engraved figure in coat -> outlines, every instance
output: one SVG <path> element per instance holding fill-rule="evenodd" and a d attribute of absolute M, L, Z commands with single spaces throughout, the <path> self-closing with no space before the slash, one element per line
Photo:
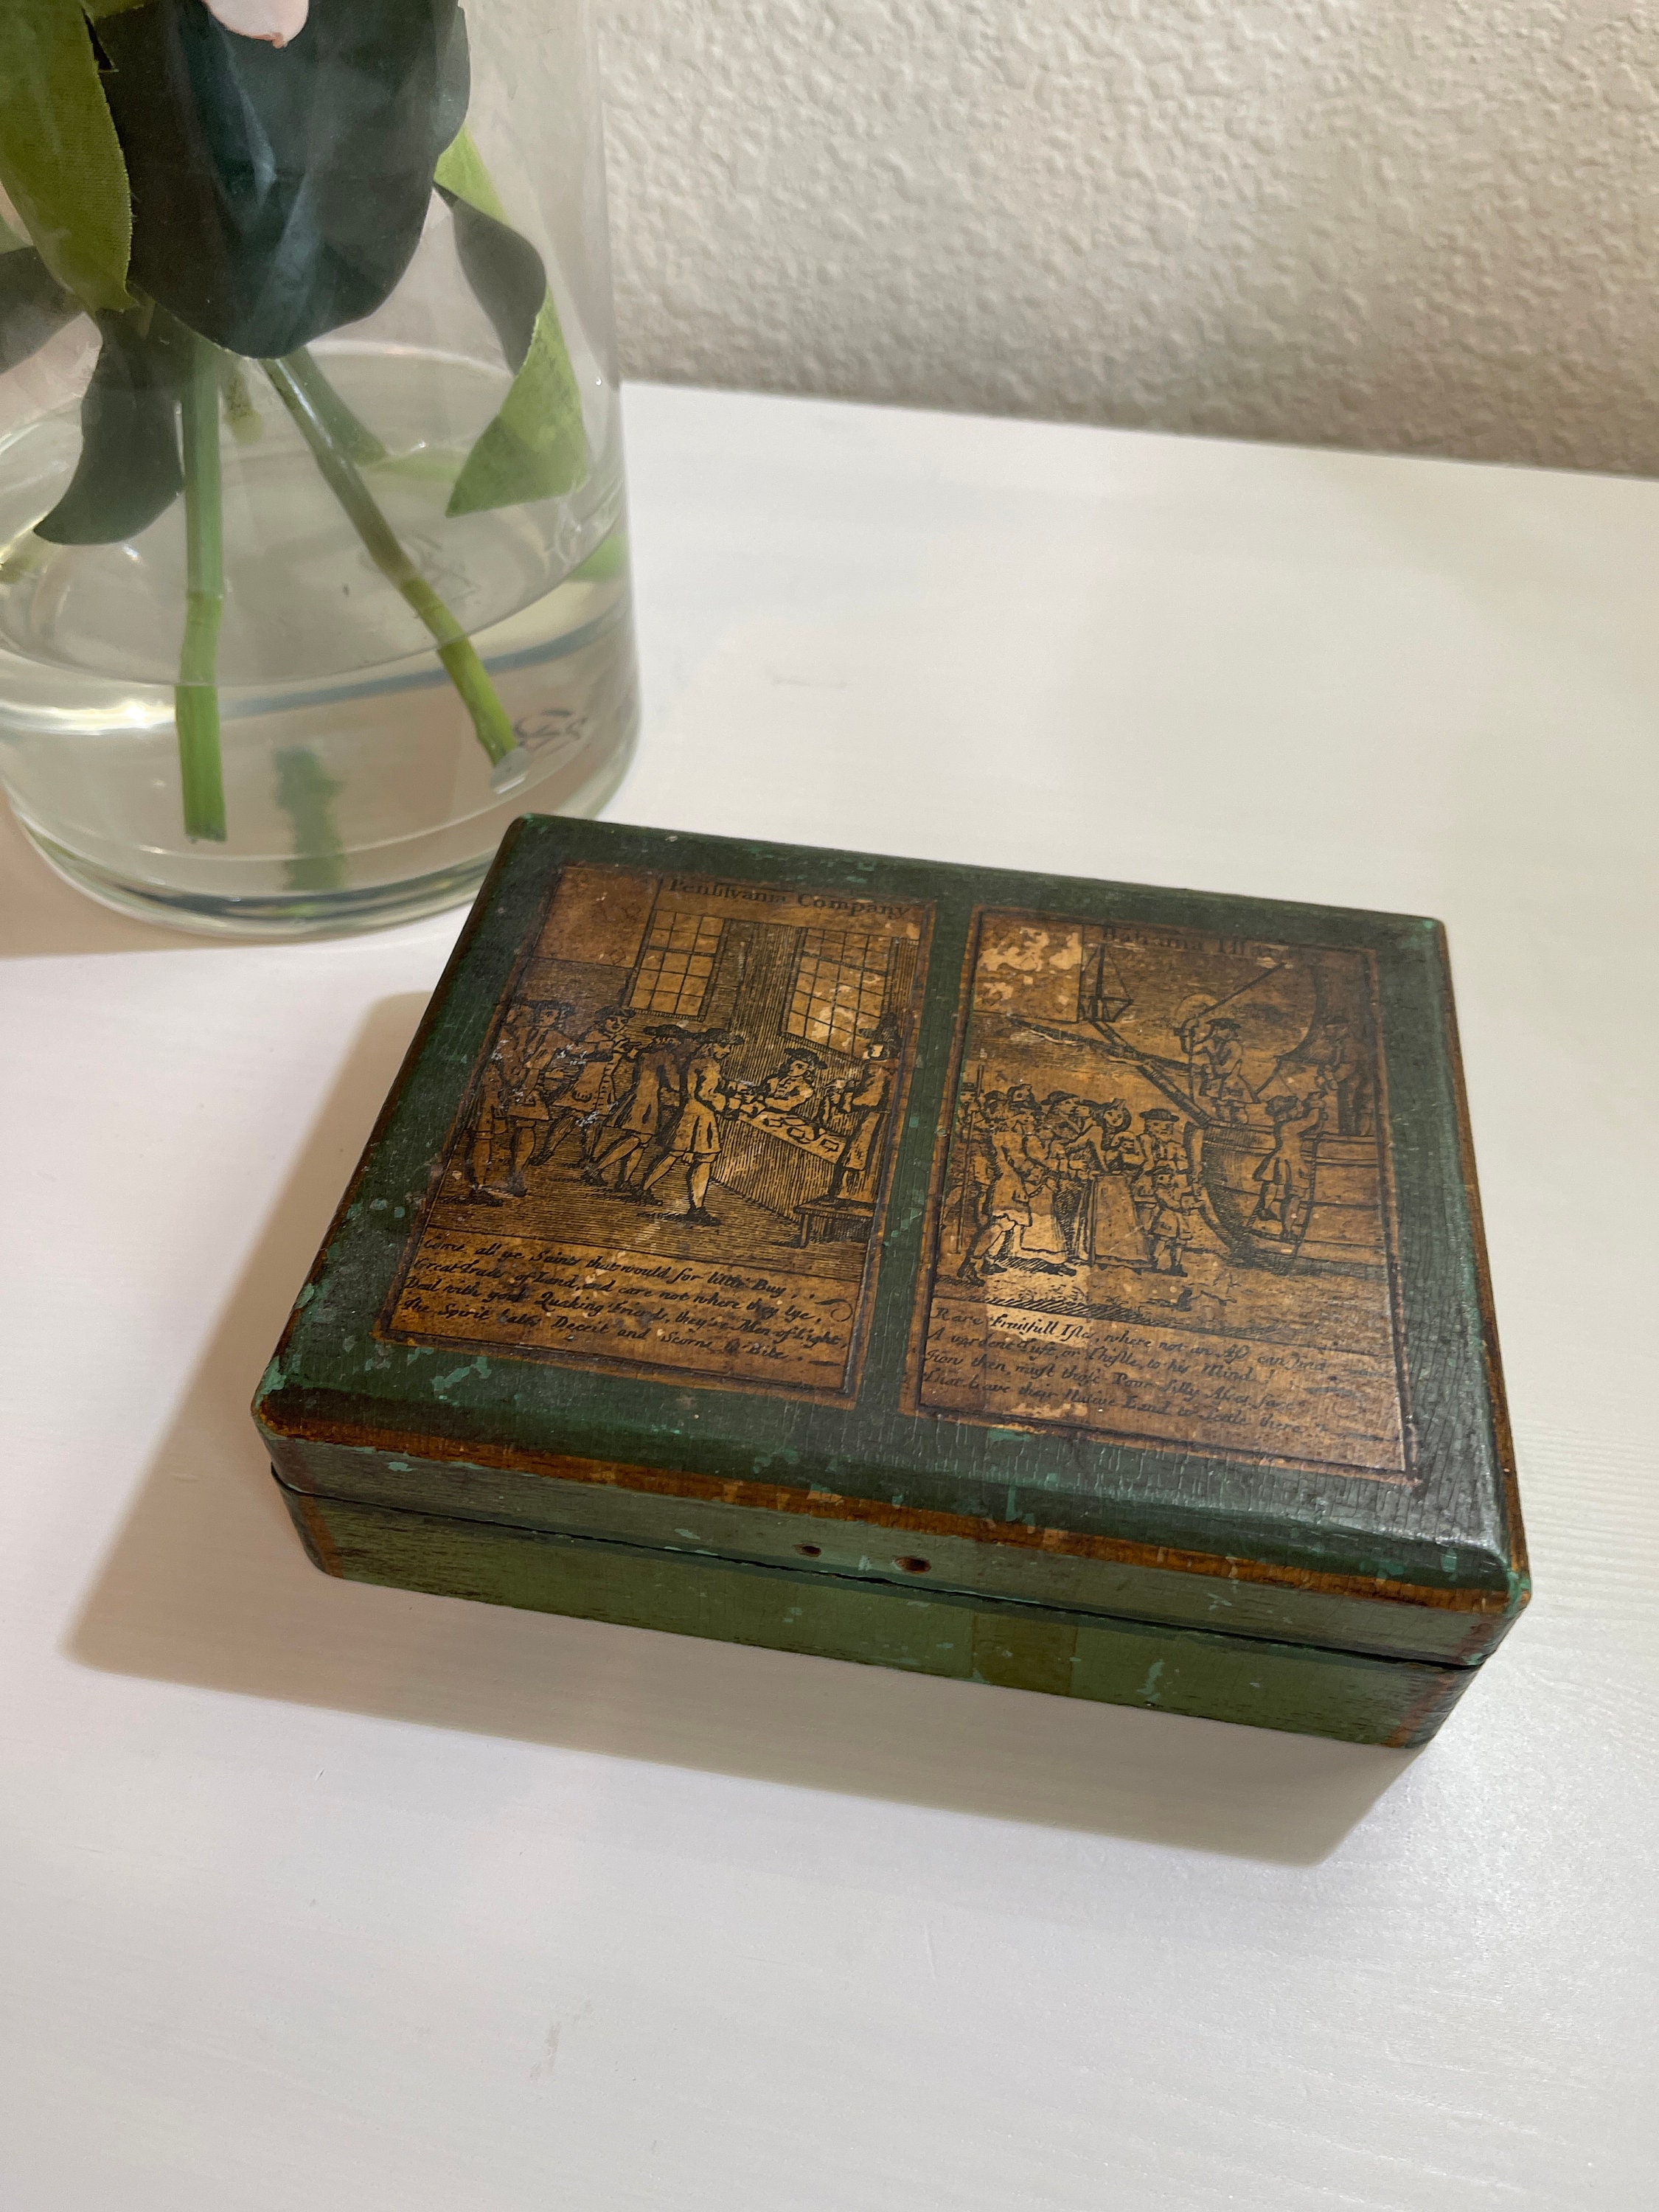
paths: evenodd
<path fill-rule="evenodd" d="M 533 1165 L 545 1156 L 556 1123 L 550 1103 L 563 1083 L 563 1066 L 574 1048 L 571 1027 L 574 1009 L 568 1001 L 536 1002 L 531 1008 L 531 1047 L 536 1063 L 535 1087 L 539 1103 L 547 1111 L 533 1117 L 537 1123 L 532 1147 L 526 1165 Z"/>
<path fill-rule="evenodd" d="M 1182 1182 L 1190 1185 L 1184 1127 L 1180 1116 L 1170 1109 L 1160 1106 L 1144 1112 L 1139 1141 L 1140 1164 L 1131 1184 L 1131 1194 L 1144 1231 L 1150 1236 L 1150 1218 L 1156 1204 L 1155 1181 L 1159 1170 L 1170 1170 Z"/>
<path fill-rule="evenodd" d="M 1260 1190 L 1249 1226 L 1257 1233 L 1292 1243 L 1300 1241 L 1312 1199 L 1313 1172 L 1306 1140 L 1318 1133 L 1325 1115 L 1325 1097 L 1317 1090 L 1305 1100 L 1288 1092 L 1271 1097 L 1264 1103 L 1273 1127 L 1273 1150 L 1254 1174 Z"/>
<path fill-rule="evenodd" d="M 805 1121 L 817 1095 L 824 1071 L 824 1064 L 817 1053 L 804 1048 L 787 1054 L 774 1073 L 753 1086 L 737 1085 L 757 1107 L 798 1120 Z"/>
<path fill-rule="evenodd" d="M 1237 1021 L 1222 1016 L 1210 1020 L 1193 1057 L 1191 1090 L 1195 1105 L 1211 1120 L 1233 1125 L 1243 1123 L 1253 1097 L 1244 1074 L 1244 1054 Z"/>
<path fill-rule="evenodd" d="M 560 1125 L 547 1143 L 550 1159 L 573 1127 L 579 1131 L 583 1160 L 592 1158 L 604 1122 L 618 1094 L 617 1075 L 624 1073 L 630 1054 L 627 1042 L 628 1014 L 622 1007 L 611 1007 L 597 1017 L 579 1042 L 562 1055 L 549 1103 Z"/>
<path fill-rule="evenodd" d="M 1199 1202 L 1188 1181 L 1166 1165 L 1153 1170 L 1152 1209 L 1146 1229 L 1153 1272 L 1183 1277 L 1182 1255 L 1191 1238 L 1193 1220 L 1199 1212 Z"/>
<path fill-rule="evenodd" d="M 1091 1184 L 1089 1229 L 1089 1247 L 1094 1260 L 1144 1267 L 1150 1255 L 1132 1192 L 1134 1180 L 1146 1172 L 1150 1158 L 1143 1140 L 1133 1133 L 1133 1115 L 1124 1102 L 1115 1098 L 1103 1101 L 1095 1110 L 1100 1168 Z"/>
<path fill-rule="evenodd" d="M 1338 1016 L 1328 1016 L 1304 1045 L 1302 1056 L 1314 1066 L 1318 1087 L 1328 1103 L 1325 1126 L 1334 1133 L 1346 1135 L 1374 1133 L 1371 1086 L 1363 1057 L 1356 1048 L 1346 1021 Z"/>
<path fill-rule="evenodd" d="M 534 1007 L 516 1007 L 505 1021 L 488 1058 L 480 1080 L 477 1115 L 469 1162 L 474 1200 L 494 1204 L 526 1193 L 525 1172 L 549 1122 L 549 1111 L 542 1095 L 542 1079 L 559 1049 L 556 1032 Z"/>
<path fill-rule="evenodd" d="M 1090 1205 L 1092 1183 L 1107 1171 L 1102 1133 L 1087 1102 L 1073 1095 L 1055 1091 L 1042 1103 L 1042 1127 L 1053 1180 L 1052 1212 L 1067 1262 L 1086 1265 L 1091 1256 Z"/>
<path fill-rule="evenodd" d="M 984 1226 L 989 1217 L 989 1198 L 995 1174 L 992 1135 L 995 1115 L 1005 1102 L 1002 1093 L 992 1091 L 970 1097 L 965 1103 L 961 1139 L 963 1148 L 964 1197 L 975 1230 Z"/>
<path fill-rule="evenodd" d="M 881 1162 L 881 1140 L 895 1091 L 899 1039 L 896 1025 L 884 1016 L 863 1048 L 860 1065 L 834 1086 L 837 1103 L 852 1125 L 828 1194 L 833 1201 L 873 1206 Z"/>
<path fill-rule="evenodd" d="M 721 1085 L 722 1065 L 729 1053 L 742 1044 L 743 1037 L 733 1032 L 716 1031 L 705 1034 L 696 1045 L 685 1066 L 681 1106 L 670 1133 L 667 1150 L 646 1176 L 641 1194 L 645 1202 L 660 1205 L 663 1201 L 653 1195 L 656 1187 L 672 1170 L 685 1170 L 689 1205 L 685 1218 L 699 1225 L 714 1225 L 718 1219 L 704 1204 L 714 1164 L 722 1147 L 719 1117 L 728 1103 Z"/>
<path fill-rule="evenodd" d="M 1021 1264 L 1042 1273 L 1073 1273 L 1073 1267 L 1066 1256 L 1065 1240 L 1056 1216 L 1055 1200 L 1060 1174 L 1054 1147 L 1042 1111 L 1030 1086 L 1023 1084 L 1012 1086 L 1007 1097 L 1023 1138 L 1027 1198 L 1031 1218 L 1016 1240 L 1015 1254 Z"/>
<path fill-rule="evenodd" d="M 955 1218 L 957 1243 L 966 1245 L 988 1219 L 988 1199 L 995 1170 L 991 1150 L 991 1123 L 1003 1094 L 979 1090 L 976 1080 L 982 1071 L 975 1070 L 975 1085 L 959 1093 L 954 1138 L 950 1149 L 942 1212 Z"/>
<path fill-rule="evenodd" d="M 672 1121 L 680 1103 L 680 1068 L 676 1045 L 683 1034 L 672 1025 L 659 1024 L 649 1030 L 642 1048 L 629 1064 L 628 1087 L 611 1110 L 589 1164 L 582 1170 L 586 1180 L 622 1190 L 639 1188 L 658 1137 Z"/>
<path fill-rule="evenodd" d="M 1027 1148 L 1028 1127 L 1010 1097 L 985 1099 L 983 1109 L 988 1124 L 987 1147 L 989 1156 L 990 1180 L 986 1196 L 986 1221 L 957 1272 L 958 1279 L 972 1284 L 1019 1261 L 1021 1238 L 1032 1224 L 1031 1192 L 1038 1170 Z"/>

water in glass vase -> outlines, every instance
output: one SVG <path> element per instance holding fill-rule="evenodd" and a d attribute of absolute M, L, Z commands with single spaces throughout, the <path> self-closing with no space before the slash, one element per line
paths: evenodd
<path fill-rule="evenodd" d="M 46 544 L 32 528 L 61 492 L 82 434 L 73 406 L 27 423 L 0 446 L 0 769 L 15 811 L 53 866 L 106 902 L 210 928 L 292 934 L 370 926 L 449 905 L 475 885 L 507 823 L 525 810 L 588 812 L 602 805 L 625 771 L 637 715 L 620 453 L 612 405 L 587 478 L 573 495 L 451 516 L 445 511 L 470 449 L 501 402 L 506 375 L 465 356 L 345 343 L 316 349 L 338 438 L 385 532 L 425 588 L 423 619 L 328 483 L 274 383 L 252 362 L 227 366 L 221 447 L 223 599 L 216 659 L 226 832 L 223 842 L 186 836 L 174 711 L 187 586 L 186 508 L 179 501 L 131 540 L 94 545 Z M 517 742 L 504 763 L 493 763 L 437 651 L 434 603 L 477 652 Z"/>

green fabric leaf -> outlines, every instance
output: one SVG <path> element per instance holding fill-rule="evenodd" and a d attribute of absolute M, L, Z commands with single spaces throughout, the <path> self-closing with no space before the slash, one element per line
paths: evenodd
<path fill-rule="evenodd" d="M 131 212 L 126 173 L 80 0 L 0 0 L 0 180 L 51 272 L 94 311 L 131 306 L 126 280 L 131 240 Z"/>
<path fill-rule="evenodd" d="M 452 517 L 569 493 L 586 480 L 589 459 L 580 394 L 550 294 L 538 313 L 529 352 L 501 409 L 473 447 L 448 501 L 447 512 Z"/>
<path fill-rule="evenodd" d="M 29 358 L 82 310 L 75 295 L 60 284 L 34 249 L 20 241 L 13 246 L 0 240 L 0 374 Z"/>
<path fill-rule="evenodd" d="M 131 315 L 99 314 L 102 348 L 82 406 L 82 451 L 74 476 L 60 502 L 35 526 L 35 535 L 57 544 L 108 544 L 137 536 L 165 511 L 184 486 L 177 422 L 185 365 L 178 345 L 154 316 L 147 333 Z"/>
<path fill-rule="evenodd" d="M 534 246 L 504 222 L 440 186 L 441 193 L 452 207 L 455 240 L 462 269 L 470 286 L 493 325 L 508 366 L 516 373 L 527 359 L 541 307 L 548 292 L 544 266 Z"/>
<path fill-rule="evenodd" d="M 448 200 L 463 200 L 504 225 L 507 216 L 469 132 L 460 128 L 435 165 L 434 183 Z"/>
<path fill-rule="evenodd" d="M 475 444 L 455 484 L 446 510 L 451 517 L 568 494 L 586 481 L 590 465 L 580 395 L 543 264 L 534 247 L 508 226 L 504 208 L 468 131 L 461 130 L 437 164 L 434 183 L 454 212 L 458 252 L 467 280 L 491 321 L 515 378 L 501 408 Z"/>

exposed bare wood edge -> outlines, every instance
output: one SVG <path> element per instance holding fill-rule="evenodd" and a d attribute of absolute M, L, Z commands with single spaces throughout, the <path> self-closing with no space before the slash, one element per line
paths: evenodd
<path fill-rule="evenodd" d="M 1451 974 L 1449 944 L 1443 923 L 1435 921 L 1462 1173 L 1468 1208 L 1481 1328 L 1482 1362 L 1505 1502 L 1513 1603 L 1517 1610 L 1529 1602 L 1532 1592 L 1528 1557 L 1521 1510 L 1514 1441 L 1503 1374 L 1496 1315 Z"/>
<path fill-rule="evenodd" d="M 1437 1733 L 1449 1709 L 1462 1693 L 1474 1669 L 1446 1668 L 1443 1680 L 1428 1682 L 1387 1740 L 1389 1748 L 1413 1748 L 1429 1741 Z"/>
<path fill-rule="evenodd" d="M 307 1547 L 315 1564 L 325 1572 L 337 1578 L 344 1578 L 344 1570 L 319 1501 L 303 1493 L 289 1492 L 298 1500 L 298 1509 Z"/>
<path fill-rule="evenodd" d="M 1504 1614 L 1513 1601 L 1504 1590 L 1445 1589 L 1359 1576 L 1338 1575 L 1085 1534 L 894 1505 L 882 1501 L 845 1498 L 831 1492 L 692 1474 L 476 1441 L 466 1443 L 349 1422 L 331 1414 L 325 1420 L 283 1415 L 275 1393 L 259 1407 L 257 1419 L 285 1482 L 292 1486 L 300 1470 L 281 1443 L 340 1445 L 403 1456 L 822 1519 L 1006 1546 L 1020 1549 L 1388 1603 L 1483 1615 Z"/>

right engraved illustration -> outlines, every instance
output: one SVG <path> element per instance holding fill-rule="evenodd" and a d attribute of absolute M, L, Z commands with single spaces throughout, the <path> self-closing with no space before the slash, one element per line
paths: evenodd
<path fill-rule="evenodd" d="M 1095 1437 L 1406 1481 L 1411 1474 L 1394 1279 L 1389 1164 L 1372 963 L 1364 951 L 1267 945 L 1167 928 L 990 910 L 977 918 L 957 1025 L 954 1112 L 942 1136 L 913 1348 L 910 1397 L 915 1410 L 996 1425 L 1082 1431 Z"/>

